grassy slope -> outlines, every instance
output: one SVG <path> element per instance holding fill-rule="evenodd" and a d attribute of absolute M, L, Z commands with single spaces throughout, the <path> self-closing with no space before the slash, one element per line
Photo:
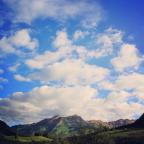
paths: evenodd
<path fill-rule="evenodd" d="M 110 138 L 114 140 L 116 144 L 144 144 L 144 129 L 132 129 L 128 130 L 124 129 L 126 130 L 115 130 L 101 133 L 100 135 L 104 135 L 105 134 L 109 135 Z"/>
<path fill-rule="evenodd" d="M 104 132 L 103 132 L 96 134 L 91 134 L 83 136 L 74 137 L 71 139 L 70 140 L 68 144 L 110 144 L 112 143 L 110 139 L 114 140 L 115 143 L 114 144 L 144 144 L 144 129 L 134 129 L 132 130 L 115 130 Z M 43 143 L 50 144 L 52 140 L 52 139 L 40 136 L 24 137 L 18 137 L 16 140 L 14 136 L 6 136 L 8 137 L 4 137 L 3 140 L 8 141 L 10 141 L 14 143 L 14 144 L 19 142 L 21 144 L 30 144 L 34 142 L 40 144 L 45 144 Z M 65 131 L 66 129 L 66 133 L 68 132 L 66 128 L 64 127 L 60 130 Z M 4 144 L 1 142 L 2 137 L 0 140 L 0 144 Z M 79 140 L 76 143 L 75 139 Z M 61 143 L 57 142 L 60 144 L 63 144 L 63 142 Z M 90 140 L 90 142 L 87 141 Z M 109 141 L 111 142 L 108 142 Z"/>
<path fill-rule="evenodd" d="M 6 136 L 2 138 L 0 138 L 0 142 L 3 141 L 17 142 L 21 143 L 25 143 L 38 142 L 51 142 L 51 139 L 45 137 L 39 136 L 24 137 L 20 137 L 19 135 L 16 139 L 14 136 Z"/>
<path fill-rule="evenodd" d="M 144 129 L 133 129 L 131 130 L 116 130 L 105 132 L 103 133 L 106 133 L 110 135 L 111 137 L 115 138 L 119 137 L 120 138 L 124 138 L 122 137 L 126 138 L 129 138 L 134 137 L 132 138 L 136 137 L 140 138 L 138 137 L 144 137 Z"/>

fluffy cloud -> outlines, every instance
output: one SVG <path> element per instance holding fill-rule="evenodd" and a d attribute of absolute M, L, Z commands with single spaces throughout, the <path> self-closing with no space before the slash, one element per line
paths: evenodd
<path fill-rule="evenodd" d="M 1 118 L 10 122 L 21 120 L 19 121 L 24 122 L 31 122 L 35 121 L 57 114 L 65 115 L 70 114 L 75 114 L 77 109 L 77 113 L 80 109 L 83 109 L 87 102 L 93 98 L 97 93 L 97 91 L 96 90 L 89 87 L 80 87 L 82 86 L 74 87 L 63 87 L 59 88 L 44 86 L 35 88 L 30 92 L 26 93 L 18 92 L 13 94 L 10 98 L 2 99 L 0 101 L 0 105 L 1 107 L 0 112 Z"/>
<path fill-rule="evenodd" d="M 112 86 L 108 88 L 110 89 L 108 90 L 116 91 L 114 90 L 120 91 L 124 90 L 125 91 L 130 91 L 130 94 L 132 98 L 135 98 L 131 101 L 134 102 L 132 101 L 137 101 L 143 103 L 144 101 L 144 94 L 143 96 L 144 88 L 144 74 L 140 73 L 132 72 L 134 73 L 123 74 L 119 76 L 118 77 L 114 83 L 110 85 Z M 130 101 L 132 100 L 130 99 L 129 99 Z"/>
<path fill-rule="evenodd" d="M 70 40 L 66 31 L 65 30 L 59 31 L 57 31 L 56 36 L 53 42 L 53 45 L 56 50 L 54 51 L 50 51 L 46 50 L 43 54 L 39 54 L 34 57 L 31 59 L 26 60 L 26 65 L 27 65 L 31 68 L 41 69 L 41 68 L 45 67 L 50 64 L 52 64 L 61 60 L 66 59 L 74 58 L 79 59 L 86 60 L 93 57 L 98 58 L 107 55 L 113 51 L 113 46 L 117 44 L 118 46 L 121 42 L 122 44 L 122 32 L 115 29 L 109 28 L 102 34 L 97 37 L 97 44 L 100 45 L 100 48 L 94 50 L 90 50 L 84 46 L 80 45 L 77 45 L 73 44 L 73 40 Z M 80 31 L 76 31 L 74 34 L 74 39 L 76 39 L 80 37 L 83 37 L 87 32 L 84 33 Z M 105 39 L 106 37 L 106 41 Z"/>
<path fill-rule="evenodd" d="M 86 27 L 96 26 L 103 16 L 102 8 L 97 4 L 93 2 L 86 1 L 74 1 L 72 2 L 68 0 L 60 0 L 62 1 L 56 0 L 36 0 L 38 1 L 32 0 L 20 0 L 22 1 L 14 0 L 5 0 L 6 3 L 12 8 L 15 13 L 15 20 L 18 21 L 23 22 L 27 22 L 29 23 L 38 18 L 51 18 L 56 20 L 61 21 L 69 19 L 73 19 L 77 18 L 82 21 L 80 23 Z"/>
<path fill-rule="evenodd" d="M 14 45 L 17 47 L 25 47 L 30 50 L 31 50 L 35 49 L 38 45 L 37 40 L 36 39 L 32 39 L 30 36 L 29 31 L 28 29 L 22 29 L 24 30 L 17 31 L 13 37 L 12 36 L 11 41 L 13 44 Z"/>
<path fill-rule="evenodd" d="M 143 73 L 133 72 L 131 73 L 123 73 L 116 77 L 115 80 L 111 81 L 106 80 L 102 81 L 99 83 L 98 84 L 98 88 L 101 90 L 108 90 L 113 92 L 114 91 L 132 91 L 130 92 L 131 96 L 134 96 L 139 99 L 143 99 L 144 100 L 143 92 L 144 86 L 144 75 Z"/>
<path fill-rule="evenodd" d="M 100 81 L 102 82 L 98 83 L 98 88 L 101 90 L 106 90 L 113 91 L 117 90 L 114 83 L 111 82 L 107 80 L 103 80 L 105 81 Z"/>
<path fill-rule="evenodd" d="M 14 78 L 18 81 L 25 82 L 30 82 L 31 80 L 29 78 L 25 78 L 24 76 L 17 74 L 13 76 L 15 77 Z"/>
<path fill-rule="evenodd" d="M 140 86 L 142 87 L 138 87 L 133 91 L 133 95 L 137 98 L 143 103 L 144 101 L 144 86 Z"/>
<path fill-rule="evenodd" d="M 16 122 L 26 123 L 35 122 L 44 118 L 45 118 L 58 114 L 63 116 L 76 114 L 80 115 L 85 119 L 93 119 L 110 120 L 114 120 L 120 118 L 133 118 L 135 115 L 135 113 L 140 114 L 142 113 L 144 107 L 142 104 L 136 103 L 130 103 L 130 104 L 126 102 L 130 94 L 124 91 L 110 93 L 108 97 L 104 99 L 99 98 L 97 97 L 98 93 L 97 90 L 88 86 L 63 87 L 59 87 L 41 86 L 42 87 L 37 87 L 32 90 L 32 91 L 25 93 L 21 92 L 17 92 L 13 94 L 12 94 L 10 98 L 4 98 L 0 99 L 0 107 L 1 107 L 0 111 L 1 119 L 11 123 Z"/>
<path fill-rule="evenodd" d="M 100 81 L 104 79 L 108 76 L 109 72 L 109 70 L 105 68 L 96 66 L 97 65 L 91 65 L 87 64 L 80 60 L 76 60 L 68 59 L 61 62 L 57 62 L 52 65 L 45 67 L 37 72 L 34 72 L 28 77 L 34 80 L 39 80 L 45 83 L 47 83 L 55 81 L 69 85 L 75 85 L 80 84 L 85 85 L 92 84 L 96 82 Z"/>
<path fill-rule="evenodd" d="M 123 43 L 123 32 L 117 29 L 114 29 L 110 27 L 111 28 L 106 29 L 103 33 L 97 35 L 96 42 L 96 43 L 99 48 L 92 54 L 96 56 L 94 57 L 101 57 L 106 56 L 112 54 L 112 51 L 113 53 L 115 47 L 117 47 L 121 44 Z"/>
<path fill-rule="evenodd" d="M 73 39 L 76 40 L 82 39 L 90 33 L 87 31 L 76 30 L 73 36 Z"/>
<path fill-rule="evenodd" d="M 116 70 L 121 71 L 122 71 L 126 70 L 130 68 L 137 69 L 142 61 L 142 59 L 139 55 L 138 49 L 134 46 L 136 45 L 128 44 L 123 44 L 119 52 L 117 57 L 113 58 L 111 61 L 112 65 L 114 66 Z"/>
<path fill-rule="evenodd" d="M 20 63 L 16 63 L 17 64 L 10 66 L 8 69 L 10 70 L 8 71 L 15 72 L 17 71 L 19 66 L 20 66 Z"/>
<path fill-rule="evenodd" d="M 42 54 L 39 54 L 34 57 L 34 58 L 26 60 L 26 64 L 31 68 L 41 69 L 42 68 L 50 64 L 52 64 L 60 60 L 71 57 L 72 53 L 72 50 L 73 52 L 76 46 L 72 45 L 72 41 L 70 40 L 69 39 L 66 31 L 64 30 L 60 31 L 59 30 L 56 34 L 56 36 L 53 42 L 53 45 L 55 49 L 56 47 L 56 51 L 52 52 L 53 51 L 46 51 Z"/>
<path fill-rule="evenodd" d="M 19 54 L 23 51 L 23 47 L 25 50 L 32 51 L 38 46 L 38 41 L 30 36 L 30 31 L 27 29 L 23 29 L 18 31 L 15 34 L 7 38 L 8 37 L 3 37 L 0 41 L 0 50 L 2 53 L 3 54 Z"/>
<path fill-rule="evenodd" d="M 116 82 L 116 86 L 120 89 L 132 90 L 133 89 L 138 89 L 144 86 L 144 74 L 137 73 L 133 73 L 131 74 L 127 74 L 119 76 Z"/>
<path fill-rule="evenodd" d="M 70 49 L 71 45 L 72 45 L 72 41 L 68 39 L 68 35 L 66 31 L 64 30 L 60 31 L 59 30 L 56 34 L 56 37 L 53 43 L 54 46 L 59 49 L 66 49 L 64 50 Z"/>

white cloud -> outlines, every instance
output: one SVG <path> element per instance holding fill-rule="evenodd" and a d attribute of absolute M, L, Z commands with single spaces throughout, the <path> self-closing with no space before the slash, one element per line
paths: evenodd
<path fill-rule="evenodd" d="M 3 37 L 0 41 L 0 48 L 1 54 L 14 53 L 16 52 L 15 48 L 10 44 L 9 39 L 8 39 L 5 37 Z"/>
<path fill-rule="evenodd" d="M 80 23 L 86 27 L 96 26 L 102 18 L 103 16 L 103 11 L 101 7 L 95 2 L 83 1 L 73 1 L 73 2 L 66 0 L 60 0 L 62 1 L 56 0 L 36 0 L 38 1 L 32 0 L 20 0 L 22 1 L 14 0 L 5 0 L 6 3 L 12 8 L 15 13 L 15 19 L 16 21 L 25 22 L 31 23 L 33 20 L 40 18 L 51 18 L 55 20 L 62 21 L 69 19 L 73 19 L 77 18 L 82 22 Z"/>
<path fill-rule="evenodd" d="M 98 88 L 101 90 L 109 90 L 110 92 L 119 91 L 128 91 L 130 92 L 130 96 L 134 97 L 134 96 L 139 99 L 144 100 L 143 92 L 144 86 L 144 74 L 142 73 L 132 72 L 134 73 L 124 73 L 116 77 L 115 80 L 111 81 L 105 80 L 98 83 Z"/>
<path fill-rule="evenodd" d="M 53 51 L 46 51 L 42 54 L 39 54 L 34 57 L 34 58 L 26 60 L 26 64 L 31 68 L 41 69 L 42 68 L 50 64 L 52 64 L 62 59 L 68 58 L 71 57 L 72 53 L 72 50 L 73 52 L 75 46 L 73 44 L 72 46 L 72 41 L 68 39 L 68 36 L 66 31 L 64 30 L 60 31 L 59 30 L 56 34 L 56 36 L 53 42 L 53 45 L 55 49 L 56 47 L 56 51 L 52 52 Z"/>
<path fill-rule="evenodd" d="M 15 74 L 17 75 L 14 75 L 14 77 L 17 81 L 26 82 L 30 82 L 31 80 L 30 79 L 23 76 L 19 74 Z"/>
<path fill-rule="evenodd" d="M 30 33 L 28 29 L 23 29 L 21 30 L 16 32 L 15 34 L 11 39 L 12 44 L 16 46 L 17 47 L 24 47 L 30 50 L 31 50 L 35 49 L 38 45 L 38 43 L 36 39 L 32 39 L 30 36 Z"/>
<path fill-rule="evenodd" d="M 126 70 L 130 68 L 134 69 L 138 69 L 139 66 L 142 61 L 142 59 L 139 55 L 138 49 L 134 46 L 136 45 L 130 44 L 123 44 L 119 52 L 117 57 L 113 58 L 111 61 L 112 65 L 114 66 L 116 70 L 121 71 L 122 71 Z"/>
<path fill-rule="evenodd" d="M 67 85 L 86 85 L 94 83 L 100 81 L 104 79 L 108 76 L 109 72 L 109 70 L 105 68 L 96 66 L 97 65 L 91 65 L 87 64 L 80 60 L 76 60 L 68 59 L 61 62 L 57 62 L 52 65 L 45 67 L 37 72 L 33 72 L 33 73 L 29 75 L 29 79 L 30 78 L 34 80 L 39 80 L 45 83 L 48 83 L 54 81 L 61 83 L 61 82 Z"/>
<path fill-rule="evenodd" d="M 55 63 L 55 62 L 60 60 L 63 56 L 58 50 L 58 52 L 54 52 L 46 51 L 42 54 L 36 55 L 34 58 L 26 60 L 25 64 L 26 62 L 26 66 L 27 65 L 31 68 L 40 69 L 50 64 Z"/>
<path fill-rule="evenodd" d="M 0 100 L 0 107 L 1 105 L 0 114 L 2 119 L 9 121 L 16 121 L 20 120 L 22 122 L 31 122 L 40 120 L 43 118 L 49 117 L 54 115 L 57 114 L 65 115 L 69 114 L 73 114 L 77 111 L 80 111 L 81 108 L 84 108 L 84 105 L 93 97 L 97 94 L 96 90 L 89 87 L 80 87 L 82 86 L 74 87 L 63 87 L 59 88 L 44 86 L 40 87 L 38 87 L 33 89 L 31 92 L 25 93 L 19 92 L 15 93 L 9 98 Z"/>
<path fill-rule="evenodd" d="M 67 47 L 69 50 L 69 46 L 70 48 L 72 43 L 68 38 L 68 36 L 66 31 L 64 30 L 60 31 L 59 30 L 56 34 L 56 37 L 53 43 L 56 48 L 61 49 L 65 48 L 65 51 Z"/>
<path fill-rule="evenodd" d="M 143 103 L 144 101 L 144 86 L 140 86 L 138 87 L 134 90 L 132 94 L 138 98 L 138 99 L 142 100 Z"/>
<path fill-rule="evenodd" d="M 30 31 L 27 29 L 23 29 L 18 31 L 13 35 L 11 35 L 11 36 L 7 38 L 8 37 L 3 37 L 0 41 L 0 50 L 2 54 L 19 54 L 23 51 L 23 47 L 26 50 L 31 51 L 35 50 L 36 47 L 38 47 L 38 41 L 30 36 Z"/>
<path fill-rule="evenodd" d="M 20 66 L 20 63 L 16 63 L 18 64 L 13 65 L 8 68 L 10 72 L 11 71 L 12 72 L 16 72 L 17 71 L 19 66 Z"/>
<path fill-rule="evenodd" d="M 108 90 L 113 91 L 117 90 L 114 83 L 111 82 L 107 80 L 103 80 L 105 81 L 100 81 L 102 82 L 98 83 L 98 88 L 101 90 Z"/>
<path fill-rule="evenodd" d="M 84 36 L 86 36 L 90 33 L 87 31 L 76 30 L 73 36 L 73 39 L 76 40 L 82 39 L 86 37 Z"/>
<path fill-rule="evenodd" d="M 21 92 L 17 92 L 13 94 L 8 98 L 0 98 L 0 107 L 1 107 L 0 111 L 1 119 L 2 119 L 8 122 L 14 122 L 27 123 L 36 122 L 39 120 L 58 114 L 64 116 L 70 115 L 77 114 L 81 116 L 85 119 L 100 119 L 105 121 L 114 120 L 121 118 L 133 118 L 137 112 L 137 114 L 142 114 L 144 106 L 138 103 L 130 103 L 130 104 L 126 102 L 130 95 L 128 92 L 123 91 L 119 92 L 120 91 L 110 93 L 107 98 L 101 99 L 97 97 L 98 93 L 97 90 L 88 86 L 61 87 L 40 86 L 42 87 L 37 87 L 26 93 Z"/>
<path fill-rule="evenodd" d="M 100 44 L 104 43 L 104 47 L 101 47 L 95 50 L 90 50 L 86 48 L 87 47 L 81 45 L 77 45 L 73 44 L 73 41 L 69 39 L 67 32 L 65 30 L 57 31 L 55 39 L 53 41 L 53 45 L 56 50 L 54 51 L 50 51 L 46 50 L 43 54 L 38 54 L 34 57 L 25 61 L 26 65 L 27 65 L 31 68 L 40 69 L 61 60 L 74 58 L 77 59 L 87 60 L 87 59 L 95 57 L 98 58 L 105 55 L 108 55 L 109 47 L 112 49 L 114 44 L 118 44 L 122 42 L 122 32 L 119 31 L 115 29 L 110 29 L 110 28 L 106 30 L 107 34 L 102 34 L 106 36 L 110 42 L 109 46 L 108 47 L 107 42 L 103 41 L 100 42 L 100 40 L 99 41 Z M 100 39 L 100 35 L 98 38 L 99 39 Z M 82 34 L 81 31 L 80 33 Z M 76 32 L 77 34 L 77 31 Z"/>
<path fill-rule="evenodd" d="M 144 87 L 144 74 L 137 73 L 133 73 L 131 74 L 125 74 L 118 77 L 118 79 L 117 79 L 115 84 L 117 88 L 121 89 L 130 90 L 134 89 L 138 89 L 142 87 Z"/>
<path fill-rule="evenodd" d="M 144 74 L 140 73 L 137 73 L 135 72 L 133 73 L 120 75 L 117 79 L 114 84 L 115 88 L 115 89 L 120 90 L 131 91 L 131 96 L 132 96 L 138 99 L 138 101 L 143 103 L 144 101 L 144 94 L 143 96 L 144 88 Z"/>
<path fill-rule="evenodd" d="M 113 28 L 109 28 L 107 29 L 102 33 L 97 35 L 96 41 L 96 45 L 100 48 L 96 49 L 96 51 L 92 54 L 96 56 L 94 57 L 101 57 L 106 56 L 112 54 L 112 52 L 115 50 L 113 49 L 123 43 L 123 32 L 119 30 Z"/>

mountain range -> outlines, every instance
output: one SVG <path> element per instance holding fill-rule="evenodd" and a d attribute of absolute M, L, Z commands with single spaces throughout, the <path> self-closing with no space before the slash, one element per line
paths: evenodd
<path fill-rule="evenodd" d="M 18 125 L 10 127 L 4 122 L 2 121 L 0 121 L 0 134 L 9 135 L 15 134 L 23 136 L 30 136 L 37 135 L 35 136 L 44 135 L 58 135 L 69 136 L 83 134 L 91 133 L 97 131 L 102 131 L 106 129 L 117 128 L 117 127 L 128 126 L 131 124 L 133 125 L 134 124 L 134 120 L 122 119 L 116 121 L 108 122 L 104 122 L 100 120 L 94 120 L 86 121 L 79 116 L 77 115 L 74 115 L 65 117 L 56 116 L 42 120 L 36 123 L 22 125 Z M 141 122 L 137 120 L 136 122 L 140 123 Z M 143 115 L 142 118 L 144 117 Z"/>
<path fill-rule="evenodd" d="M 126 119 L 120 119 L 116 121 L 108 122 L 104 122 L 100 120 L 93 120 L 87 121 L 81 118 L 80 116 L 76 115 L 68 116 L 66 117 L 56 116 L 42 120 L 36 123 L 20 125 L 17 125 L 10 127 L 3 121 L 0 121 L 0 144 L 34 144 L 32 143 L 39 144 L 93 144 L 144 144 L 143 137 L 144 139 L 144 113 L 140 118 L 135 121 Z"/>

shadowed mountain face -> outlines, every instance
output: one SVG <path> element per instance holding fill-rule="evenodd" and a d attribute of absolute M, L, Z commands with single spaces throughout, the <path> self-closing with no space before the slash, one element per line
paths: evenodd
<path fill-rule="evenodd" d="M 144 128 L 144 114 L 142 114 L 139 119 L 138 119 L 133 123 L 119 128 L 122 128 L 120 129 L 125 128 L 132 128 L 136 129 L 140 128 Z"/>
<path fill-rule="evenodd" d="M 10 127 L 4 122 L 0 120 L 0 135 L 8 135 L 6 136 L 14 135 L 14 133 L 12 132 Z"/>
<path fill-rule="evenodd" d="M 125 125 L 118 127 L 116 128 L 119 129 L 143 129 L 144 127 L 144 114 L 142 114 L 135 122 Z"/>
<path fill-rule="evenodd" d="M 142 114 L 142 116 L 138 119 L 137 119 L 133 125 L 134 126 L 138 128 L 144 128 L 144 114 Z"/>

